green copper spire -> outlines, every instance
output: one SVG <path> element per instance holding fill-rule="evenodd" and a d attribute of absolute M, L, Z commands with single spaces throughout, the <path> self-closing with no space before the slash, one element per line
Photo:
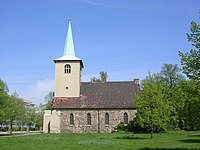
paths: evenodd
<path fill-rule="evenodd" d="M 69 19 L 68 28 L 67 35 L 65 43 L 64 52 L 62 57 L 55 59 L 54 58 L 54 62 L 63 61 L 80 61 L 81 65 L 81 68 L 85 67 L 83 65 L 83 64 L 82 60 L 79 58 L 75 56 L 75 53 L 73 39 L 72 32 L 71 23 L 71 19 Z"/>
<path fill-rule="evenodd" d="M 72 32 L 71 23 L 71 19 L 69 19 L 68 30 L 66 39 L 65 43 L 64 52 L 63 56 L 68 56 L 75 57 L 74 45 L 73 40 Z"/>

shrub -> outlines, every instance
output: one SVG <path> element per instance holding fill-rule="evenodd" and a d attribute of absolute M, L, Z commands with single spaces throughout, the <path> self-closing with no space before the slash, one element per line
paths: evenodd
<path fill-rule="evenodd" d="M 125 131 L 126 129 L 126 128 L 123 122 L 119 122 L 121 123 L 117 125 L 117 131 Z"/>
<path fill-rule="evenodd" d="M 144 128 L 139 125 L 136 120 L 137 119 L 132 119 L 134 120 L 131 120 L 128 124 L 127 128 L 129 132 L 140 133 L 145 133 L 149 132 L 147 128 Z"/>

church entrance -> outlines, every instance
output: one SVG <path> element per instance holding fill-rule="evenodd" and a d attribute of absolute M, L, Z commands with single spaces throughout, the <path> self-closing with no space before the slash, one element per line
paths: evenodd
<path fill-rule="evenodd" d="M 48 133 L 50 133 L 50 122 L 49 120 L 48 127 Z"/>

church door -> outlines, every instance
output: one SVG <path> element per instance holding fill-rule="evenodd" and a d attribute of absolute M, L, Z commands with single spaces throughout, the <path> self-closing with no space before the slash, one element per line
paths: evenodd
<path fill-rule="evenodd" d="M 48 127 L 48 133 L 50 133 L 50 122 L 49 120 Z"/>

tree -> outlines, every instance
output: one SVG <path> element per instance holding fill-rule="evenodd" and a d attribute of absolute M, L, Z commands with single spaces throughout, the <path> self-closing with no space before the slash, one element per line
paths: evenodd
<path fill-rule="evenodd" d="M 27 128 L 27 131 L 29 131 L 32 125 L 34 125 L 36 122 L 36 112 L 34 108 L 25 108 L 25 114 L 23 115 L 23 119 L 22 117 L 20 121 L 24 124 L 26 124 Z"/>
<path fill-rule="evenodd" d="M 35 119 L 36 127 L 37 129 L 42 130 L 43 122 L 43 118 L 44 112 L 36 112 L 36 121 Z"/>
<path fill-rule="evenodd" d="M 8 94 L 9 90 L 7 85 L 5 81 L 4 83 L 4 81 L 0 79 L 0 94 L 4 93 Z"/>
<path fill-rule="evenodd" d="M 44 105 L 41 103 L 40 103 L 37 110 L 39 112 L 44 112 Z"/>
<path fill-rule="evenodd" d="M 9 96 L 9 97 L 6 101 L 6 107 L 5 109 L 6 113 L 5 115 L 7 120 L 8 118 L 10 125 L 10 134 L 12 134 L 12 131 L 13 121 L 19 120 L 24 117 L 25 111 L 26 113 L 24 104 L 23 100 L 17 97 L 13 96 Z"/>
<path fill-rule="evenodd" d="M 171 127 L 175 127 L 178 125 L 179 127 L 179 120 L 180 118 L 178 113 L 179 109 L 179 104 L 180 94 L 177 87 L 182 80 L 185 80 L 184 76 L 180 73 L 180 69 L 179 69 L 177 64 L 173 65 L 174 64 L 163 64 L 163 65 L 161 68 L 161 69 L 160 73 L 155 74 L 154 77 L 154 79 L 158 82 L 156 83 L 161 83 L 165 87 L 163 90 L 164 97 L 170 102 L 171 109 L 170 122 Z"/>
<path fill-rule="evenodd" d="M 91 80 L 89 81 L 94 82 L 101 82 L 101 79 L 100 79 L 96 77 L 93 77 L 89 79 Z"/>
<path fill-rule="evenodd" d="M 179 82 L 184 79 L 184 77 L 180 72 L 179 74 L 180 70 L 181 69 L 179 69 L 177 64 L 174 65 L 170 64 L 164 64 L 161 69 L 160 75 L 161 79 L 161 82 L 165 85 L 169 86 L 171 88 L 177 85 L 178 85 Z"/>
<path fill-rule="evenodd" d="M 178 85 L 172 87 L 164 85 L 164 88 L 162 92 L 163 92 L 164 97 L 169 103 L 171 109 L 170 110 L 170 126 L 173 128 L 177 128 L 175 127 L 179 126 L 179 121 L 180 119 L 179 114 L 180 110 L 179 112 L 179 107 L 181 106 L 180 95 Z"/>
<path fill-rule="evenodd" d="M 9 123 L 10 127 L 10 132 L 12 135 L 12 128 L 14 123 L 24 123 L 30 126 L 32 124 L 37 122 L 38 123 L 38 127 L 41 127 L 42 123 L 41 122 L 43 114 L 42 113 L 37 115 L 35 109 L 25 108 L 24 101 L 23 99 L 19 98 L 19 96 L 16 91 L 13 94 L 9 95 L 8 94 L 8 87 L 5 82 L 0 79 L 0 124 L 5 123 Z"/>
<path fill-rule="evenodd" d="M 100 78 L 94 77 L 90 78 L 90 81 L 93 82 L 106 82 L 108 77 L 107 72 L 106 71 L 102 71 L 98 74 L 100 74 Z"/>
<path fill-rule="evenodd" d="M 182 125 L 186 128 L 188 128 L 192 130 L 196 129 L 200 129 L 200 119 L 199 117 L 200 115 L 198 110 L 200 109 L 200 98 L 199 100 L 200 94 L 200 44 L 200 24 L 197 23 L 193 21 L 192 20 L 190 29 L 191 33 L 187 35 L 188 42 L 191 42 L 191 46 L 195 47 L 185 54 L 179 51 L 179 56 L 181 57 L 181 61 L 183 73 L 187 75 L 187 77 L 191 80 L 181 82 L 179 86 L 180 100 L 182 101 L 182 105 L 180 108 L 179 115 L 181 119 Z"/>
<path fill-rule="evenodd" d="M 107 72 L 103 71 L 101 71 L 100 74 L 101 82 L 106 82 L 108 77 Z"/>
<path fill-rule="evenodd" d="M 45 97 L 45 101 L 46 103 L 44 105 L 44 109 L 49 110 L 52 108 L 52 103 L 54 99 L 54 95 L 52 91 L 50 91 Z"/>
<path fill-rule="evenodd" d="M 192 46 L 196 47 L 194 48 L 196 49 L 191 49 L 189 52 L 185 53 L 185 54 L 179 51 L 179 55 L 181 58 L 182 69 L 184 74 L 186 74 L 189 79 L 198 80 L 196 81 L 200 82 L 200 25 L 197 23 L 193 21 L 192 20 L 190 29 L 191 33 L 186 35 L 188 36 L 187 37 L 188 41 L 192 43 Z"/>
<path fill-rule="evenodd" d="M 156 128 L 161 128 L 165 129 L 170 119 L 170 104 L 166 98 L 164 97 L 165 95 L 161 92 L 163 92 L 164 86 L 161 84 L 157 83 L 153 76 L 149 74 L 149 76 L 144 80 L 143 80 L 141 85 L 142 85 L 143 90 L 141 94 L 137 96 L 136 100 L 137 116 L 139 124 L 143 127 L 147 127 L 151 132 L 151 139 Z"/>
<path fill-rule="evenodd" d="M 191 130 L 200 129 L 200 108 L 200 83 L 195 81 L 196 80 L 188 80 L 186 81 L 182 81 L 179 86 L 179 91 L 181 94 L 180 99 L 179 99 L 181 102 L 179 114 L 181 118 L 182 124 L 184 128 L 188 128 Z"/>
<path fill-rule="evenodd" d="M 6 104 L 6 102 L 9 96 L 8 95 L 8 90 L 9 92 L 8 87 L 4 81 L 0 79 L 0 124 L 2 124 L 5 119 L 6 110 L 5 112 Z"/>
<path fill-rule="evenodd" d="M 7 114 L 6 110 L 7 104 L 6 106 L 7 101 L 9 98 L 9 96 L 5 93 L 0 93 L 0 125 L 4 123 L 6 120 L 6 112 Z"/>
<path fill-rule="evenodd" d="M 36 114 L 35 126 L 36 124 L 36 129 L 40 129 L 38 130 L 42 131 L 43 123 L 44 109 L 44 105 L 41 103 L 40 103 L 37 110 L 35 116 Z"/>

